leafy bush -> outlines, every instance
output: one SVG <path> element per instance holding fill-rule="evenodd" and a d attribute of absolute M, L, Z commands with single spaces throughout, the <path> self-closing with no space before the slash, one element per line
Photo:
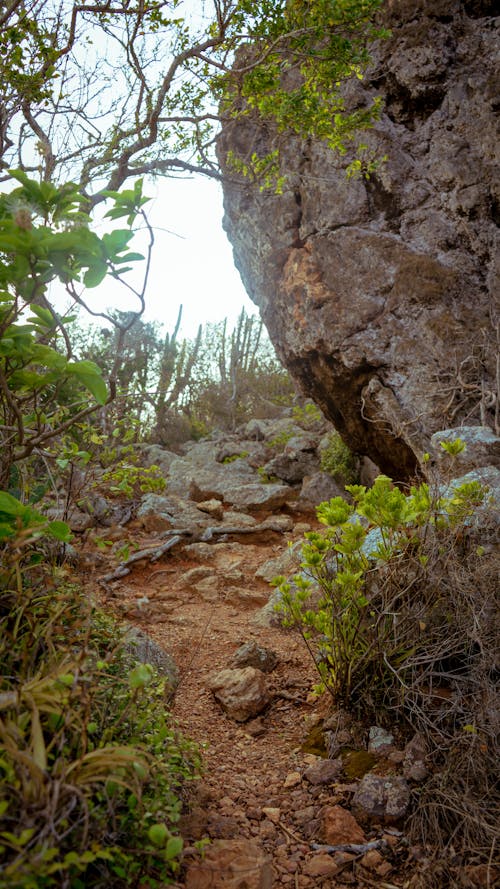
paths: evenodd
<path fill-rule="evenodd" d="M 0 873 L 0 889 L 82 889 L 86 887 L 160 887 L 169 883 L 183 845 L 176 833 L 183 785 L 197 773 L 197 751 L 171 727 L 165 705 L 168 690 L 149 665 L 132 665 L 114 624 L 88 604 L 88 596 L 76 586 L 60 585 L 46 590 L 46 577 L 21 592 L 6 589 L 0 596 L 0 661 L 2 677 L 0 695 L 0 767 L 3 771 L 0 792 L 0 852 L 3 863 Z"/>
<path fill-rule="evenodd" d="M 328 442 L 326 446 L 322 448 L 320 453 L 321 463 L 321 469 L 325 472 L 329 473 L 335 480 L 344 485 L 356 483 L 357 479 L 357 463 L 356 459 L 348 447 L 343 441 L 337 432 L 332 432 L 328 437 Z"/>
<path fill-rule="evenodd" d="M 498 834 L 498 713 L 497 664 L 498 562 L 496 552 L 483 531 L 476 529 L 472 516 L 487 494 L 476 480 L 435 489 L 425 482 L 404 493 L 381 475 L 370 490 L 358 485 L 347 486 L 355 505 L 337 497 L 318 506 L 317 514 L 326 531 L 307 533 L 303 549 L 302 572 L 289 581 L 277 577 L 286 625 L 298 628 L 318 668 L 322 688 L 328 690 L 335 701 L 374 721 L 421 733 L 427 741 L 430 778 L 413 796 L 415 805 L 406 827 L 412 842 L 426 848 L 426 859 L 411 878 L 412 889 L 439 889 L 469 884 L 469 865 L 480 865 L 489 876 Z M 448 452 L 452 459 L 461 449 L 455 445 Z"/>
<path fill-rule="evenodd" d="M 317 507 L 318 518 L 326 527 L 326 532 L 308 532 L 303 549 L 302 571 L 291 583 L 280 577 L 276 581 L 282 595 L 286 624 L 299 628 L 316 662 L 322 683 L 338 703 L 380 712 L 381 705 L 409 707 L 411 702 L 419 713 L 426 686 L 437 684 L 443 657 L 462 659 L 471 645 L 460 633 L 452 635 L 450 626 L 463 626 L 466 603 L 460 599 L 448 573 L 451 556 L 467 557 L 465 532 L 467 519 L 486 495 L 477 481 L 464 484 L 445 495 L 434 494 L 425 482 L 404 495 L 386 476 L 379 476 L 371 489 L 356 485 L 347 486 L 355 505 L 337 497 Z"/>
<path fill-rule="evenodd" d="M 111 467 L 104 472 L 95 486 L 106 493 L 116 497 L 136 498 L 147 493 L 162 493 L 165 489 L 166 483 L 158 466 L 143 467 L 130 460 L 120 460 L 115 466 Z"/>

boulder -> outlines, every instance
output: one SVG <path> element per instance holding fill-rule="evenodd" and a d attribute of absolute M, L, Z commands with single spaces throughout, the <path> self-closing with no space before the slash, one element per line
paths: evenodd
<path fill-rule="evenodd" d="M 493 433 L 488 427 L 478 426 L 469 426 L 437 431 L 431 438 L 431 449 L 439 467 L 448 472 L 452 469 L 454 474 L 463 473 L 485 466 L 493 466 L 500 467 L 500 438 Z M 465 445 L 465 450 L 451 458 L 441 446 L 441 443 L 452 443 L 459 438 Z"/>
<path fill-rule="evenodd" d="M 355 156 L 349 146 L 345 156 L 333 152 L 322 142 L 288 135 L 282 142 L 282 174 L 287 178 L 280 193 L 236 180 L 233 170 L 223 182 L 226 231 L 233 246 L 235 261 L 250 297 L 260 309 L 278 354 L 306 395 L 310 395 L 356 454 L 368 455 L 384 472 L 399 480 L 413 475 L 422 452 L 428 451 L 431 435 L 445 425 L 480 422 L 493 427 L 495 418 L 496 340 L 490 308 L 497 304 L 500 272 L 499 207 L 496 58 L 500 37 L 491 2 L 463 3 L 458 0 L 401 0 L 382 5 L 381 18 L 392 34 L 371 47 L 372 61 L 362 81 L 354 77 L 343 88 L 347 109 L 366 108 L 376 96 L 382 98 L 382 113 L 371 129 L 360 134 L 368 159 L 388 157 L 368 176 L 346 177 L 346 169 Z M 251 115 L 225 123 L 217 148 L 223 166 L 230 150 L 242 157 L 273 150 L 277 141 L 269 121 Z"/>
<path fill-rule="evenodd" d="M 243 722 L 261 713 L 268 705 L 270 701 L 270 695 L 264 673 L 260 670 L 250 667 L 235 669 L 224 669 L 210 679 L 208 685 L 214 696 L 228 716 L 238 722 Z"/>
<path fill-rule="evenodd" d="M 346 499 L 347 495 L 344 487 L 337 482 L 332 476 L 325 472 L 321 471 L 317 471 L 311 475 L 303 478 L 302 485 L 298 500 L 298 504 L 305 509 L 313 509 L 321 503 L 329 500 L 335 497 L 340 496 Z"/>
<path fill-rule="evenodd" d="M 291 495 L 290 489 L 287 486 L 279 484 L 263 484 L 258 482 L 251 484 L 245 484 L 237 486 L 226 487 L 225 496 L 225 500 L 237 510 L 242 511 L 273 510 L 284 506 Z"/>

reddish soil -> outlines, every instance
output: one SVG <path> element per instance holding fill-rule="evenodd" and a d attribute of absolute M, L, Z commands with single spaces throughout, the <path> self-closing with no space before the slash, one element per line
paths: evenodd
<path fill-rule="evenodd" d="M 335 853 L 332 857 L 312 847 L 321 842 L 321 817 L 324 807 L 339 804 L 348 808 L 355 786 L 341 782 L 315 786 L 300 778 L 303 770 L 317 758 L 300 749 L 309 730 L 328 710 L 330 698 L 319 699 L 311 692 L 318 676 L 301 638 L 293 631 L 257 625 L 254 620 L 270 593 L 267 583 L 255 579 L 255 571 L 267 560 L 283 553 L 289 540 L 298 540 L 302 534 L 294 532 L 257 543 L 242 538 L 236 545 L 214 544 L 215 561 L 187 560 L 182 553 L 170 552 L 154 565 L 139 563 L 127 577 L 108 585 L 107 601 L 148 633 L 173 656 L 180 673 L 180 682 L 172 706 L 172 714 L 182 731 L 202 747 L 205 772 L 190 800 L 190 811 L 183 817 L 182 828 L 186 846 L 186 862 L 198 854 L 192 844 L 203 837 L 256 840 L 271 858 L 275 877 L 273 886 L 305 889 L 350 886 L 396 889 L 405 883 L 395 877 L 398 839 L 388 832 L 384 855 Z M 240 725 L 225 715 L 207 687 L 208 676 L 226 667 L 237 647 L 251 639 L 276 652 L 280 663 L 268 677 L 274 699 L 261 717 Z M 192 588 L 182 585 L 187 571 L 207 565 L 216 579 L 205 600 Z M 228 572 L 238 578 L 237 588 L 227 582 Z M 381 836 L 380 830 L 366 833 L 369 840 Z M 155 541 L 137 540 L 141 548 Z M 220 889 L 216 879 L 212 888 Z"/>

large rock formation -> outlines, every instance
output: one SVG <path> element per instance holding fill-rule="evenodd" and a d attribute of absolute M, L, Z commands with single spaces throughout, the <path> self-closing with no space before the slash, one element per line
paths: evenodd
<path fill-rule="evenodd" d="M 388 155 L 388 161 L 369 179 L 347 179 L 344 169 L 353 157 L 340 158 L 319 142 L 290 139 L 282 155 L 289 182 L 281 196 L 232 180 L 225 183 L 225 226 L 234 249 L 235 260 L 249 294 L 258 305 L 281 359 L 355 450 L 368 455 L 383 469 L 401 478 L 410 474 L 435 429 L 473 420 L 495 425 L 495 314 L 498 310 L 498 223 L 500 216 L 500 187 L 496 174 L 499 146 L 495 123 L 499 92 L 495 76 L 495 51 L 499 47 L 500 20 L 492 17 L 494 3 L 452 0 L 391 0 L 384 5 L 384 17 L 393 35 L 373 48 L 373 61 L 364 80 L 346 85 L 350 107 L 365 105 L 372 96 L 383 95 L 386 107 L 378 124 L 361 138 L 377 156 Z M 229 149 L 243 155 L 272 146 L 274 136 L 268 127 L 251 118 L 226 127 L 218 144 L 222 161 Z"/>

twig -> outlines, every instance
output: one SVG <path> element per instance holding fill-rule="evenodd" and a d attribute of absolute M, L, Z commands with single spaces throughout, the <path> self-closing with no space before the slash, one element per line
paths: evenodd
<path fill-rule="evenodd" d="M 362 854 L 373 849 L 387 848 L 387 841 L 382 838 L 377 840 L 372 841 L 362 844 L 357 844 L 351 843 L 332 845 L 327 845 L 312 843 L 311 847 L 315 850 L 331 853 L 338 852 L 350 852 L 356 854 Z"/>
<path fill-rule="evenodd" d="M 191 536 L 190 531 L 179 531 L 162 545 L 158 547 L 141 550 L 133 554 L 126 560 L 118 565 L 116 569 L 108 574 L 99 579 L 99 583 L 105 584 L 113 580 L 117 580 L 131 572 L 129 566 L 141 560 L 146 559 L 153 563 L 159 560 L 164 554 L 182 541 L 184 536 Z"/>

